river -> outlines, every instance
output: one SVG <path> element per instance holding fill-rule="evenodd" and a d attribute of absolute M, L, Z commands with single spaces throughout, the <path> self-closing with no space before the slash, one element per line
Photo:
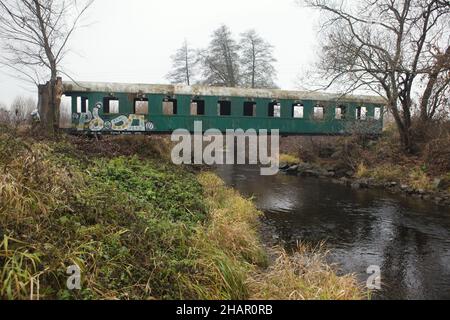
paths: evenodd
<path fill-rule="evenodd" d="M 368 280 L 367 268 L 372 265 L 379 266 L 381 270 L 382 289 L 374 293 L 373 299 L 450 299 L 450 209 L 403 195 L 393 195 L 382 190 L 357 190 L 322 179 L 304 178 L 282 174 L 275 176 L 260 176 L 259 168 L 248 166 L 220 166 L 216 172 L 230 185 L 246 196 L 253 196 L 257 207 L 266 214 L 263 221 L 267 228 L 274 231 L 275 237 L 283 241 L 288 248 L 292 248 L 299 241 L 314 244 L 324 241 L 330 251 L 329 262 L 337 264 L 340 273 L 355 273 L 364 284 Z"/>

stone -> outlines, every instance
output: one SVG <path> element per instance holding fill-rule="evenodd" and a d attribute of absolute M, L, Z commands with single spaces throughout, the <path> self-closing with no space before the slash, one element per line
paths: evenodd
<path fill-rule="evenodd" d="M 360 187 L 365 189 L 369 187 L 369 181 L 366 179 L 362 179 L 357 182 L 360 184 Z"/>
<path fill-rule="evenodd" d="M 400 186 L 401 190 L 405 191 L 409 188 L 408 185 L 404 184 L 403 184 Z"/>
<path fill-rule="evenodd" d="M 336 170 L 336 166 L 332 165 L 327 165 L 329 166 L 325 166 L 324 169 L 325 170 L 329 172 L 331 171 L 335 171 Z"/>
<path fill-rule="evenodd" d="M 292 166 L 291 166 L 285 170 L 286 172 L 290 174 L 294 174 L 298 173 L 299 166 L 298 165 L 294 165 Z"/>
<path fill-rule="evenodd" d="M 440 178 L 435 178 L 433 182 L 433 186 L 437 189 L 440 189 L 442 183 L 442 179 Z"/>
<path fill-rule="evenodd" d="M 327 171 L 324 176 L 331 178 L 336 176 L 336 173 L 333 171 Z"/>
<path fill-rule="evenodd" d="M 313 166 L 307 163 L 302 163 L 297 166 L 297 172 L 301 175 L 303 175 L 304 172 L 311 169 L 312 167 Z"/>
<path fill-rule="evenodd" d="M 331 155 L 331 159 L 336 160 L 338 160 L 342 158 L 343 154 L 344 153 L 340 150 L 339 150 L 335 152 Z"/>
<path fill-rule="evenodd" d="M 359 189 L 361 188 L 361 184 L 357 182 L 353 182 L 351 185 L 351 188 L 354 189 Z"/>
<path fill-rule="evenodd" d="M 328 173 L 328 171 L 323 169 L 321 169 L 317 171 L 319 175 L 319 176 L 323 177 L 327 177 Z"/>
<path fill-rule="evenodd" d="M 437 189 L 441 190 L 445 190 L 449 188 L 450 188 L 450 179 L 442 178 L 435 178 L 433 182 L 434 187 Z"/>
<path fill-rule="evenodd" d="M 348 185 L 349 183 L 349 179 L 345 177 L 343 177 L 339 179 L 339 183 L 343 185 Z"/>
<path fill-rule="evenodd" d="M 320 175 L 320 173 L 318 171 L 314 170 L 304 170 L 302 173 L 303 176 L 312 177 L 319 177 Z"/>
<path fill-rule="evenodd" d="M 347 177 L 353 177 L 354 176 L 354 172 L 350 170 L 348 171 L 346 171 L 345 174 Z"/>

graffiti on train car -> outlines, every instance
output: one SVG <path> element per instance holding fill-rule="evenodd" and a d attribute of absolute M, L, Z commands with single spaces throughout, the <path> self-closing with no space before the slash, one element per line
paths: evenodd
<path fill-rule="evenodd" d="M 75 128 L 79 131 L 83 131 L 88 130 L 94 132 L 108 131 L 125 132 L 136 132 L 153 131 L 155 128 L 154 123 L 146 119 L 145 115 L 130 114 L 128 115 L 118 115 L 117 117 L 110 119 L 104 119 L 99 115 L 99 111 L 102 107 L 102 103 L 98 102 L 94 107 L 92 112 L 88 111 L 83 113 L 74 113 L 72 117 Z"/>

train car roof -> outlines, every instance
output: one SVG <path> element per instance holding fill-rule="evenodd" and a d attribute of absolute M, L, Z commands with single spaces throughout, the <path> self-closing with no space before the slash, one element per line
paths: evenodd
<path fill-rule="evenodd" d="M 117 83 L 95 82 L 74 82 L 64 81 L 63 85 L 65 93 L 85 93 L 92 92 L 121 93 L 136 94 L 140 93 L 147 94 L 162 94 L 170 96 L 183 95 L 202 96 L 234 97 L 280 99 L 324 101 L 336 101 L 361 103 L 384 104 L 386 102 L 382 97 L 367 95 L 344 95 L 312 91 L 293 91 L 274 89 L 257 89 L 237 88 L 204 86 L 198 86 L 149 84 L 131 84 Z"/>

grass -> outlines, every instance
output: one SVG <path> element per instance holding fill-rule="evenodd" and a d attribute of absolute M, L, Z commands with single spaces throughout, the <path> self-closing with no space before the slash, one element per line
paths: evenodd
<path fill-rule="evenodd" d="M 403 166 L 391 164 L 386 164 L 374 165 L 371 167 L 366 166 L 362 161 L 358 166 L 355 173 L 355 177 L 359 179 L 368 178 L 381 182 L 396 182 L 405 184 L 416 190 L 432 191 L 435 188 L 431 178 L 423 168 L 416 167 L 408 168 Z"/>
<path fill-rule="evenodd" d="M 410 186 L 417 190 L 430 190 L 434 189 L 434 187 L 431 179 L 427 174 L 422 168 L 418 168 L 416 167 L 411 170 L 408 177 L 408 182 Z"/>
<path fill-rule="evenodd" d="M 355 177 L 360 179 L 365 178 L 371 177 L 370 176 L 370 172 L 369 170 L 363 162 L 361 162 L 358 166 L 355 173 Z"/>
<path fill-rule="evenodd" d="M 287 253 L 282 247 L 276 250 L 278 257 L 273 265 L 264 273 L 258 274 L 250 280 L 249 285 L 253 293 L 252 298 L 259 300 L 272 299 L 283 300 L 352 300 L 367 299 L 367 294 L 361 286 L 352 275 L 341 276 L 337 276 L 335 269 L 325 262 L 327 253 L 322 245 L 315 248 L 300 243 L 294 255 Z"/>
<path fill-rule="evenodd" d="M 0 277 L 0 299 L 135 299 L 248 299 L 262 297 L 270 299 L 277 299 L 284 296 L 333 299 L 364 297 L 364 292 L 345 277 L 338 277 L 319 255 L 312 254 L 320 263 L 304 265 L 301 274 L 296 259 L 281 253 L 275 265 L 269 266 L 268 259 L 258 236 L 259 212 L 251 201 L 225 186 L 221 180 L 211 173 L 196 174 L 162 161 L 158 154 L 160 148 L 153 147 L 151 154 L 139 153 L 120 156 L 120 148 L 129 144 L 122 137 L 118 145 L 108 140 L 104 147 L 101 142 L 41 141 L 16 137 L 7 132 L 0 132 Z M 82 270 L 81 290 L 70 291 L 66 288 L 67 268 L 75 264 Z"/>
<path fill-rule="evenodd" d="M 301 162 L 299 158 L 299 157 L 294 156 L 289 154 L 281 154 L 280 157 L 280 163 L 284 163 L 290 165 L 298 164 Z"/>

